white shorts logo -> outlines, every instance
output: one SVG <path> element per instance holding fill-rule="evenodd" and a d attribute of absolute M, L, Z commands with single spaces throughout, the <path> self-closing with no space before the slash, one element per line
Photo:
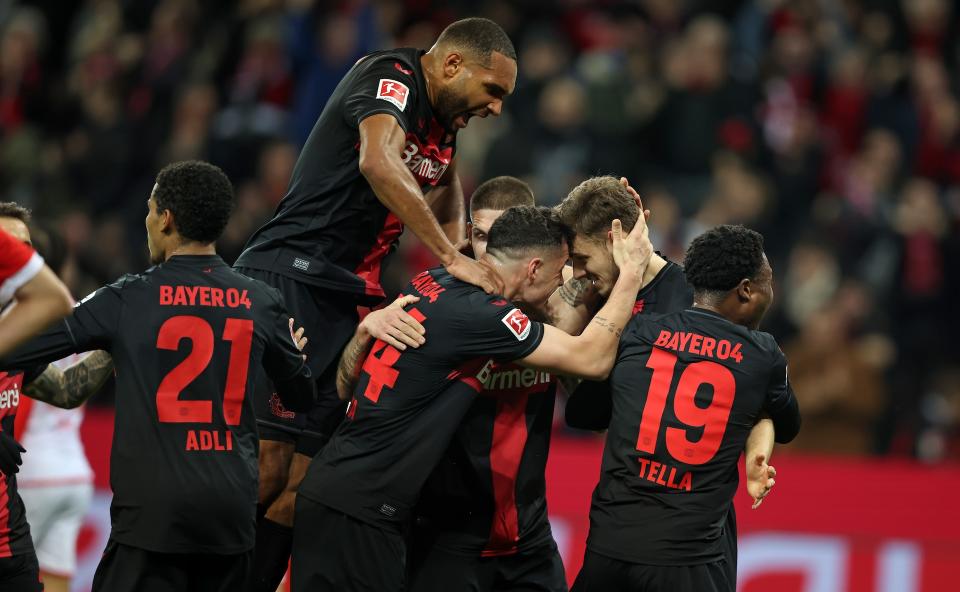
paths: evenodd
<path fill-rule="evenodd" d="M 402 111 L 405 109 L 409 92 L 408 87 L 404 84 L 394 80 L 388 79 L 379 79 L 379 86 L 376 98 L 388 101 L 393 104 Z"/>
<path fill-rule="evenodd" d="M 523 341 L 528 337 L 531 327 L 531 321 L 523 312 L 515 308 L 509 312 L 502 318 L 502 322 L 514 335 L 519 341 Z"/>

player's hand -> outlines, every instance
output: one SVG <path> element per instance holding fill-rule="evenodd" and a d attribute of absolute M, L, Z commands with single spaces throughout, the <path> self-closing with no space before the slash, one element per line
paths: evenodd
<path fill-rule="evenodd" d="M 0 473 L 7 475 L 11 475 L 17 473 L 22 462 L 21 453 L 26 451 L 9 433 L 0 431 Z"/>
<path fill-rule="evenodd" d="M 425 342 L 425 329 L 417 320 L 403 309 L 408 305 L 419 301 L 419 297 L 407 295 L 399 298 L 384 309 L 373 311 L 367 315 L 361 323 L 370 336 L 375 339 L 379 339 L 401 351 L 408 347 L 417 348 Z"/>
<path fill-rule="evenodd" d="M 746 466 L 747 490 L 753 500 L 752 509 L 757 509 L 761 504 L 763 500 L 770 492 L 775 484 L 776 471 L 774 467 L 767 464 L 765 455 L 761 454 L 752 459 L 747 459 Z"/>
<path fill-rule="evenodd" d="M 625 187 L 628 192 L 633 198 L 638 207 L 643 212 L 645 221 L 649 221 L 650 215 L 650 210 L 644 209 L 640 195 L 629 183 L 626 177 L 621 177 L 620 180 L 621 185 Z"/>
<path fill-rule="evenodd" d="M 641 280 L 644 272 L 649 262 L 653 252 L 653 247 L 649 239 L 648 230 L 645 219 L 641 215 L 630 233 L 624 236 L 621 220 L 617 219 L 612 221 L 610 235 L 612 243 L 611 249 L 614 260 L 620 271 L 621 275 L 625 273 L 634 274 L 637 280 Z"/>
<path fill-rule="evenodd" d="M 465 282 L 475 285 L 479 287 L 489 294 L 502 294 L 504 290 L 504 285 L 502 281 L 492 268 L 483 266 L 478 262 L 458 252 L 456 257 L 450 264 L 446 266 L 447 271 L 457 278 Z"/>
<path fill-rule="evenodd" d="M 303 351 L 308 341 L 308 338 L 304 336 L 305 329 L 301 327 L 295 331 L 294 330 L 295 319 L 289 317 L 289 327 L 292 338 L 299 351 Z M 304 361 L 308 360 L 306 354 L 300 354 Z"/>

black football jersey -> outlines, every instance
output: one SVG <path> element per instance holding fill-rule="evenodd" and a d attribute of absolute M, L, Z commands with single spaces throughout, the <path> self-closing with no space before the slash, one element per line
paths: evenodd
<path fill-rule="evenodd" d="M 592 499 L 588 549 L 620 560 L 642 564 L 685 565 L 719 561 L 731 545 L 724 528 L 739 480 L 738 459 L 753 426 L 763 411 L 778 419 L 787 414 L 799 415 L 796 400 L 787 378 L 786 359 L 771 335 L 732 323 L 714 312 L 692 308 L 667 315 L 635 316 L 625 330 L 610 381 L 613 398 L 613 412 L 603 456 L 601 477 Z"/>
<path fill-rule="evenodd" d="M 345 420 L 319 456 L 314 459 L 297 493 L 374 525 L 399 531 L 410 516 L 425 481 L 436 465 L 485 381 L 489 381 L 494 362 L 521 359 L 536 349 L 542 339 L 543 326 L 500 297 L 487 295 L 480 289 L 456 279 L 441 268 L 420 273 L 402 293 L 419 295 L 421 300 L 406 309 L 424 325 L 427 342 L 419 348 L 400 351 L 380 341 L 375 341 L 365 360 L 360 379 Z M 447 387 L 459 381 L 469 387 L 450 391 Z"/>
<path fill-rule="evenodd" d="M 456 134 L 445 129 L 435 118 L 429 102 L 420 60 L 424 52 L 417 49 L 398 49 L 374 53 L 360 60 L 341 81 L 324 108 L 297 161 L 288 191 L 272 218 L 251 237 L 236 263 L 237 267 L 274 271 L 306 283 L 349 294 L 360 303 L 375 303 L 384 297 L 380 282 L 380 265 L 383 258 L 394 246 L 403 228 L 402 223 L 378 199 L 359 169 L 359 122 L 370 116 L 382 113 L 393 115 L 406 133 L 406 146 L 401 158 L 425 192 L 437 183 L 453 161 Z"/>
<path fill-rule="evenodd" d="M 33 546 L 22 500 L 17 491 L 16 474 L 0 474 L 0 558 L 22 555 L 33 552 Z M 0 431 L 15 439 L 14 426 L 16 415 L 23 395 L 22 389 L 45 370 L 46 366 L 42 365 L 26 373 L 21 371 L 0 372 Z"/>
<path fill-rule="evenodd" d="M 545 544 L 553 539 L 547 514 L 545 472 L 550 442 L 557 380 L 550 373 L 508 364 L 495 364 L 485 378 L 482 391 L 466 415 L 442 459 L 427 481 L 417 508 L 417 515 L 428 521 L 434 539 L 433 544 L 454 553 L 470 556 L 496 556 L 509 555 Z M 464 396 L 457 392 L 469 387 L 463 384 L 449 386 L 447 396 Z"/>
<path fill-rule="evenodd" d="M 684 310 L 693 304 L 693 288 L 687 282 L 682 267 L 668 260 L 666 266 L 645 286 L 639 291 L 633 311 L 634 315 L 665 314 Z M 575 428 L 598 431 L 608 429 L 612 410 L 612 401 L 608 381 L 583 381 L 568 398 L 565 409 L 565 419 L 568 425 Z"/>
<path fill-rule="evenodd" d="M 112 354 L 116 375 L 116 419 L 111 454 L 110 477 L 114 495 L 111 509 L 112 537 L 121 543 L 156 552 L 234 554 L 253 548 L 258 471 L 258 437 L 250 392 L 260 368 L 282 386 L 296 379 L 312 389 L 312 381 L 289 331 L 287 314 L 279 291 L 234 271 L 217 256 L 176 256 L 142 274 L 128 275 L 86 297 L 65 320 L 12 355 L 12 364 L 55 360 L 76 352 L 103 349 Z"/>

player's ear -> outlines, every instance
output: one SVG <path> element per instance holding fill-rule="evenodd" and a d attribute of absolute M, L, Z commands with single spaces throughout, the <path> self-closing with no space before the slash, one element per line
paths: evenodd
<path fill-rule="evenodd" d="M 751 280 L 747 278 L 741 280 L 736 289 L 737 289 L 738 300 L 742 303 L 746 303 L 750 301 L 753 292 L 753 288 Z"/>
<path fill-rule="evenodd" d="M 453 77 L 459 72 L 463 65 L 463 58 L 462 54 L 456 51 L 451 51 L 446 56 L 443 63 L 443 68 L 444 74 L 448 77 Z"/>
<path fill-rule="evenodd" d="M 536 277 L 542 266 L 543 262 L 541 258 L 536 257 L 531 259 L 528 263 L 527 272 L 527 279 L 531 284 L 535 281 Z"/>
<path fill-rule="evenodd" d="M 167 209 L 157 213 L 160 219 L 160 229 L 163 234 L 170 234 L 174 229 L 174 217 L 172 211 Z"/>

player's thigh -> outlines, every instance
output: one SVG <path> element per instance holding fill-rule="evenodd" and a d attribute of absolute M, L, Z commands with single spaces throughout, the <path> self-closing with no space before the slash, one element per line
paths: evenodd
<path fill-rule="evenodd" d="M 118 543 L 112 539 L 108 543 L 94 576 L 92 592 L 179 592 L 190 590 L 189 573 L 179 556 L 152 552 Z"/>
<path fill-rule="evenodd" d="M 376 528 L 302 496 L 297 497 L 292 552 L 291 592 L 346 592 L 376 590 L 401 590 L 405 588 L 405 546 L 401 535 Z"/>
<path fill-rule="evenodd" d="M 551 540 L 548 544 L 511 555 L 497 558 L 497 578 L 493 589 L 497 592 L 568 592 L 565 573 L 561 557 L 555 543 Z"/>
<path fill-rule="evenodd" d="M 468 557 L 433 547 L 424 552 L 411 576 L 409 592 L 481 592 L 491 589 L 495 577 L 494 568 L 491 561 L 485 561 L 479 556 Z"/>
<path fill-rule="evenodd" d="M 252 566 L 254 551 L 250 550 L 245 553 L 225 555 L 204 554 L 191 557 L 190 576 L 190 588 L 187 592 L 234 592 L 243 590 L 249 577 Z"/>
<path fill-rule="evenodd" d="M 268 440 L 261 440 L 258 460 L 259 470 L 259 502 L 263 504 L 269 504 L 282 492 L 285 487 L 289 477 L 290 466 L 294 455 L 295 445 L 292 437 L 290 441 Z"/>
<path fill-rule="evenodd" d="M 20 486 L 18 491 L 24 503 L 26 518 L 30 526 L 31 537 L 35 545 L 38 545 L 47 538 L 50 526 L 54 523 L 60 509 L 61 494 L 57 487 L 26 487 Z"/>
<path fill-rule="evenodd" d="M 656 574 L 655 585 L 651 590 L 670 590 L 678 592 L 735 592 L 735 583 L 729 580 L 727 567 L 724 561 L 688 566 L 661 566 L 651 567 L 650 571 Z"/>
<path fill-rule="evenodd" d="M 27 553 L 9 557 L 0 558 L 0 589 L 4 592 L 39 592 L 43 589 L 40 580 L 39 569 L 35 555 Z"/>
<path fill-rule="evenodd" d="M 78 484 L 60 488 L 61 501 L 58 511 L 52 519 L 45 537 L 36 546 L 38 561 L 43 572 L 67 576 L 72 576 L 76 568 L 76 559 L 77 539 L 93 495 L 93 486 L 89 484 Z"/>
<path fill-rule="evenodd" d="M 615 590 L 626 592 L 633 590 L 631 579 L 631 565 L 593 552 L 588 549 L 585 553 L 583 564 L 569 592 L 604 592 Z"/>

